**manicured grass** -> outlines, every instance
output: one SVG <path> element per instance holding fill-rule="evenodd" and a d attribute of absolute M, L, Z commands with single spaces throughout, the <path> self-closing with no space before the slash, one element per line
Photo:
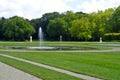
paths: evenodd
<path fill-rule="evenodd" d="M 43 79 L 44 80 L 83 80 L 75 77 L 74 77 L 61 73 L 54 71 L 44 68 L 37 66 L 27 63 L 13 59 L 0 56 L 0 61 L 15 67 L 24 71 L 31 74 Z"/>
<path fill-rule="evenodd" d="M 49 65 L 65 69 L 78 73 L 86 74 L 92 76 L 109 80 L 119 80 L 120 78 L 119 73 L 120 75 L 120 52 L 103 52 L 105 53 L 98 52 L 94 53 L 86 52 L 88 53 L 74 52 L 64 52 L 64 49 L 63 52 L 6 52 L 8 51 L 0 52 L 1 53 L 2 53 L 10 55 L 27 59 L 33 61 Z M 53 80 L 53 77 L 56 80 L 71 80 L 69 79 L 74 80 L 74 78 L 63 78 L 67 75 L 63 76 L 62 75 L 63 75 L 62 73 L 58 73 L 54 71 L 50 70 L 47 70 L 34 65 L 22 62 L 7 58 L 3 57 L 0 56 L 0 60 L 3 62 L 13 66 L 21 69 L 27 72 L 47 80 Z M 50 42 L 46 41 L 48 42 L 44 42 L 44 46 L 75 46 L 80 47 L 80 50 L 95 50 L 108 49 L 112 49 L 108 46 L 98 45 L 102 43 L 96 42 L 59 42 Z M 28 42 L 8 42 L 2 41 L 4 42 L 0 42 L 0 49 L 1 49 L 5 50 L 9 48 L 8 47 L 15 46 L 24 46 L 22 47 L 31 46 L 39 46 L 39 42 L 37 41 L 33 41 L 32 43 Z M 101 44 L 120 44 L 120 42 L 104 42 Z M 58 76 L 57 75 L 60 75 L 62 76 L 62 78 Z M 56 76 L 55 74 L 56 77 L 54 77 L 54 74 L 55 72 Z M 15 50 L 11 48 L 10 48 L 11 50 Z M 20 49 L 21 51 L 24 49 Z M 27 67 L 31 67 L 30 69 Z M 48 76 L 49 78 L 45 77 Z M 44 74 L 44 75 L 42 74 L 43 72 Z M 52 73 L 53 75 L 51 75 Z M 24 65 L 26 66 L 23 66 Z M 42 73 L 39 73 L 40 72 Z M 50 76 L 52 77 L 49 77 Z"/>
<path fill-rule="evenodd" d="M 81 73 L 97 77 L 102 78 L 108 80 L 120 80 L 120 52 L 103 52 L 105 53 L 97 52 L 92 53 L 88 52 L 87 53 L 73 52 L 4 52 L 4 54 L 6 54 L 22 58 L 30 60 L 41 63 L 46 64 L 57 67 L 66 69 L 72 71 L 79 73 Z"/>

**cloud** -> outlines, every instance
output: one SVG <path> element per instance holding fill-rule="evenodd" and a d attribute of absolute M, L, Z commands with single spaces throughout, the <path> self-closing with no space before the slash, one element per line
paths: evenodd
<path fill-rule="evenodd" d="M 120 4 L 120 0 L 87 0 L 85 1 L 80 5 L 77 6 L 77 10 L 82 10 L 83 12 L 90 13 L 94 11 L 96 12 L 96 11 L 100 10 L 104 10 L 110 8 L 118 7 Z"/>
<path fill-rule="evenodd" d="M 1 6 L 0 11 L 1 11 L 0 16 L 10 17 L 15 15 L 22 16 L 26 18 L 33 19 L 31 18 L 41 17 L 42 14 L 49 12 L 59 11 L 60 12 L 64 12 L 71 9 L 68 5 L 67 7 L 67 4 L 66 4 L 69 0 L 24 0 L 25 1 L 21 0 L 1 0 L 0 3 L 0 8 Z M 72 1 L 74 0 L 70 0 L 71 1 Z"/>
<path fill-rule="evenodd" d="M 80 0 L 23 0 L 25 1 L 21 0 L 1 0 L 0 3 L 0 17 L 11 17 L 16 15 L 19 16 L 30 19 L 37 18 L 41 17 L 43 15 L 41 14 L 52 12 L 56 12 L 54 11 L 60 12 L 64 12 L 68 10 L 72 10 L 76 12 L 77 11 L 90 12 L 97 11 L 98 9 L 101 10 L 111 7 L 116 7 L 120 4 L 120 0 L 82 0 L 84 1 Z"/>

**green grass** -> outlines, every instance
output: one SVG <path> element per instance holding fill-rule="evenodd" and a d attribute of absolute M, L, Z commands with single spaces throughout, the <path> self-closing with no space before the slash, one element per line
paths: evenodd
<path fill-rule="evenodd" d="M 26 72 L 36 76 L 43 79 L 44 80 L 83 80 L 75 77 L 70 76 L 66 74 L 61 73 L 54 71 L 44 68 L 37 66 L 27 63 L 13 59 L 0 56 L 0 61 L 15 67 Z"/>
<path fill-rule="evenodd" d="M 36 62 L 45 64 L 72 71 L 78 73 L 86 74 L 92 76 L 99 77 L 97 78 L 102 78 L 108 80 L 119 80 L 120 78 L 119 73 L 120 75 L 120 52 L 96 52 L 92 53 L 88 52 L 87 53 L 75 52 L 64 52 L 64 49 L 63 52 L 26 52 L 9 52 L 5 51 L 1 52 L 0 53 L 2 53 L 18 57 L 30 60 Z M 47 80 L 53 80 L 54 77 L 56 79 L 54 80 L 69 80 L 69 78 L 64 78 L 65 76 L 69 76 L 68 75 L 62 76 L 62 73 L 58 73 L 54 71 L 50 70 L 47 70 L 34 65 L 18 61 L 9 58 L 1 57 L 0 55 L 0 60 L 3 62 L 13 66 L 17 68 L 19 68 L 27 72 Z M 100 44 L 102 43 L 97 42 L 61 42 L 63 43 L 57 42 L 53 42 L 45 41 L 44 44 L 46 46 L 62 46 L 60 47 L 69 46 L 73 46 L 80 47 L 80 50 L 98 50 L 111 49 L 111 47 L 99 45 Z M 8 48 L 8 47 L 15 46 L 24 46 L 22 47 L 31 46 L 39 46 L 39 42 L 37 41 L 33 41 L 32 43 L 28 42 L 8 42 L 2 41 L 4 42 L 0 42 L 0 49 L 5 50 L 9 49 Z M 120 44 L 120 42 L 104 42 L 101 44 Z M 54 76 L 54 72 L 57 75 L 58 75 L 59 76 L 55 76 Z M 30 65 L 31 69 L 27 69 Z M 72 80 L 74 80 L 74 78 L 70 78 Z M 62 77 L 59 77 L 60 74 Z M 9 48 L 12 50 L 15 50 L 13 49 Z M 24 49 L 20 49 L 21 51 Z M 44 74 L 44 75 L 42 74 L 43 72 Z M 49 78 L 46 77 L 48 76 Z M 18 65 L 19 64 L 21 65 Z M 40 72 L 42 73 L 39 73 Z M 49 77 L 50 76 L 52 77 Z"/>
<path fill-rule="evenodd" d="M 102 78 L 108 80 L 120 80 L 120 52 L 96 52 L 92 53 L 88 52 L 86 53 L 74 52 L 76 53 L 72 52 L 4 52 L 4 54 L 6 54 L 22 58 L 27 59 L 32 61 L 41 63 L 46 64 L 57 67 L 65 69 L 78 73 L 86 74 L 88 75 L 97 77 Z"/>

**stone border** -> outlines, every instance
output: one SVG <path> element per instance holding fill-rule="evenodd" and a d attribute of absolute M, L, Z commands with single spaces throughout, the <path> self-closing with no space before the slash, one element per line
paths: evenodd
<path fill-rule="evenodd" d="M 46 50 L 48 51 L 44 50 L 23 50 L 15 49 L 17 50 L 13 49 L 15 50 L 11 49 L 5 49 L 7 50 L 3 49 L 0 49 L 0 51 L 4 51 L 15 52 L 120 52 L 120 47 L 114 47 L 110 50 Z"/>

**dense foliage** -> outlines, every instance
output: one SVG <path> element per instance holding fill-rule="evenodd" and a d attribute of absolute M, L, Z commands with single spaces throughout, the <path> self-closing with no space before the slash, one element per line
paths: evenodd
<path fill-rule="evenodd" d="M 93 40 L 91 41 L 99 40 L 100 37 L 103 37 L 104 39 L 105 40 L 109 38 L 104 38 L 106 35 L 104 34 L 111 33 L 120 33 L 120 6 L 116 8 L 110 8 L 103 11 L 100 11 L 87 14 L 88 13 L 78 12 L 75 13 L 71 11 L 68 11 L 64 13 L 52 12 L 54 13 L 45 13 L 41 18 L 33 19 L 29 21 L 19 17 L 14 17 L 7 19 L 6 20 L 3 16 L 0 20 L 0 39 L 11 40 L 23 40 L 27 39 L 30 35 L 32 35 L 34 39 L 38 39 L 38 33 L 39 27 L 43 27 L 42 28 L 44 35 L 45 39 L 50 40 L 59 40 L 60 35 L 62 35 L 64 41 L 65 40 L 77 40 L 84 41 Z M 22 37 L 17 37 L 20 36 Z M 30 21 L 30 25 L 29 23 Z M 34 30 L 35 28 L 35 32 Z"/>
<path fill-rule="evenodd" d="M 2 29 L 3 33 L 2 33 L 4 37 L 4 39 L 9 40 L 24 40 L 28 38 L 35 32 L 34 28 L 30 25 L 31 24 L 22 18 L 17 16 L 15 16 L 11 18 L 7 20 L 6 19 L 2 25 Z"/>

